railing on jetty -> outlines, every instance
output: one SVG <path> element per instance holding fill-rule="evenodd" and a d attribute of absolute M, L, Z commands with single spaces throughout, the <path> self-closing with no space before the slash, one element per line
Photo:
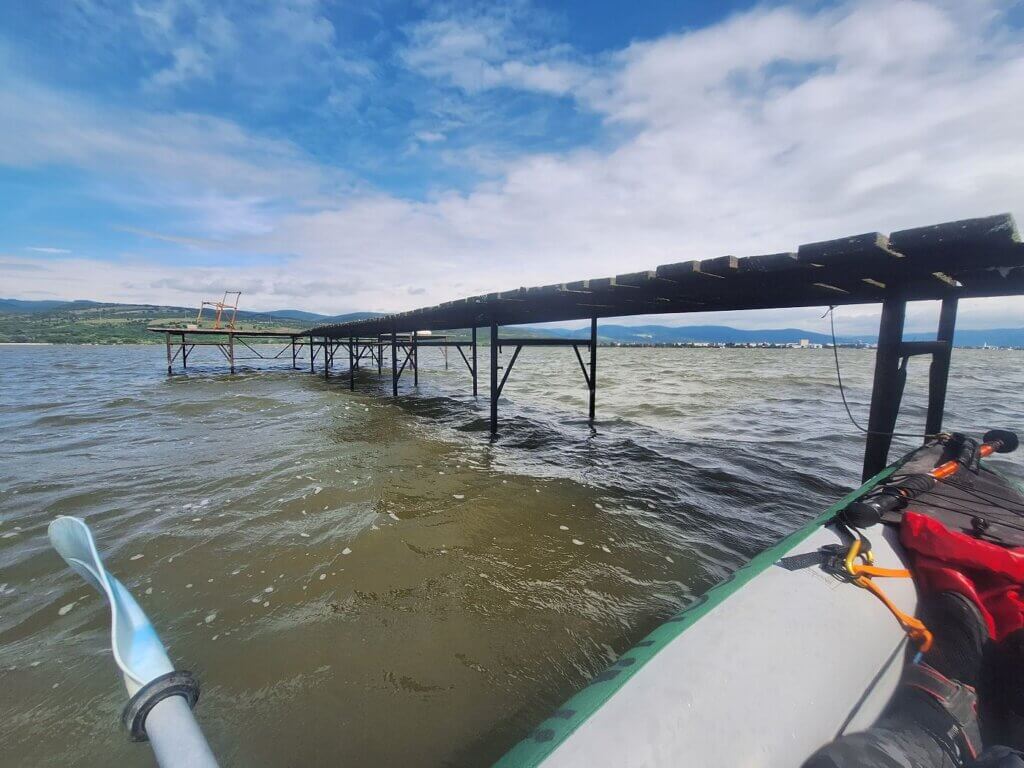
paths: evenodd
<path fill-rule="evenodd" d="M 524 346 L 573 346 L 589 391 L 589 418 L 594 420 L 597 373 L 597 320 L 603 318 L 637 315 L 882 303 L 882 309 L 863 471 L 866 478 L 885 466 L 904 388 L 909 357 L 926 354 L 931 356 L 926 434 L 941 432 L 958 300 L 964 298 L 1024 295 L 1024 250 L 1012 216 L 1005 214 L 899 231 L 887 236 L 876 232 L 798 246 L 796 251 L 744 257 L 727 256 L 668 264 L 646 271 L 472 296 L 406 312 L 313 328 L 291 338 L 294 366 L 296 343 L 309 349 L 311 371 L 321 350 L 325 376 L 329 375 L 338 348 L 348 350 L 350 387 L 354 387 L 354 372 L 366 355 L 372 356 L 382 374 L 385 348 L 391 352 L 392 393 L 397 397 L 400 375 L 410 366 L 417 384 L 419 346 L 455 346 L 467 363 L 477 395 L 477 328 L 490 328 L 490 423 L 492 434 L 498 427 L 498 399 Z M 500 326 L 590 319 L 589 339 L 543 339 L 501 338 Z M 934 300 L 943 302 L 934 342 L 906 342 L 903 337 L 907 301 Z M 420 336 L 419 332 L 470 328 L 469 342 Z M 499 381 L 499 351 L 505 345 L 515 350 Z M 588 349 L 587 362 L 580 353 L 580 347 Z"/>
<path fill-rule="evenodd" d="M 261 329 L 243 330 L 231 328 L 204 328 L 193 325 L 184 327 L 174 326 L 149 326 L 147 331 L 165 335 L 168 375 L 172 375 L 174 363 L 180 359 L 183 370 L 187 369 L 189 356 L 196 346 L 209 346 L 217 348 L 229 365 L 230 373 L 235 373 L 237 361 L 281 359 L 287 351 L 291 351 L 292 367 L 296 368 L 300 350 L 307 345 L 312 351 L 313 339 L 307 331 L 284 329 Z M 247 341 L 289 341 L 274 354 L 265 354 Z M 236 356 L 236 342 L 250 353 Z"/>

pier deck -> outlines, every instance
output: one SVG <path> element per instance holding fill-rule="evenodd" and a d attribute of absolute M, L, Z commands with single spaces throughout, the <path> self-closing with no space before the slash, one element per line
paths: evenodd
<path fill-rule="evenodd" d="M 466 363 L 477 395 L 477 328 L 490 329 L 490 431 L 498 430 L 498 399 L 523 348 L 530 346 L 572 346 L 589 390 L 589 417 L 592 422 L 595 414 L 598 319 L 622 316 L 882 303 L 882 311 L 864 465 L 865 477 L 884 468 L 911 355 L 931 354 L 926 432 L 933 435 L 941 430 L 957 307 L 960 298 L 1024 295 L 1024 250 L 1012 216 L 1005 214 L 900 231 L 887 235 L 876 232 L 802 245 L 792 251 L 743 257 L 729 256 L 664 264 L 651 270 L 489 293 L 384 316 L 316 327 L 290 336 L 294 366 L 296 347 L 308 347 L 311 371 L 321 350 L 326 377 L 339 348 L 348 350 L 350 386 L 354 387 L 354 373 L 365 356 L 373 358 L 382 374 L 386 348 L 391 354 L 392 393 L 397 396 L 399 379 L 408 366 L 418 384 L 418 348 L 424 346 L 456 347 Z M 589 339 L 545 339 L 501 338 L 500 326 L 589 319 Z M 902 340 L 907 303 L 919 300 L 940 300 L 942 306 L 936 340 L 925 344 Z M 419 336 L 420 332 L 470 328 L 469 342 Z M 499 353 L 506 345 L 514 351 L 499 381 Z M 181 333 L 179 329 L 151 329 L 158 332 Z M 586 347 L 588 360 L 579 352 Z"/>
<path fill-rule="evenodd" d="M 280 359 L 290 348 L 294 368 L 297 362 L 297 352 L 300 347 L 313 345 L 308 331 L 293 329 L 245 329 L 163 326 L 149 326 L 147 331 L 164 335 L 167 351 L 167 365 L 168 375 L 172 375 L 174 362 L 180 358 L 183 369 L 187 369 L 188 357 L 196 346 L 212 346 L 217 348 L 228 362 L 231 373 L 235 373 L 236 361 L 259 359 Z M 263 354 L 246 340 L 258 340 L 289 341 L 274 354 Z M 236 341 L 251 354 L 236 356 Z"/>

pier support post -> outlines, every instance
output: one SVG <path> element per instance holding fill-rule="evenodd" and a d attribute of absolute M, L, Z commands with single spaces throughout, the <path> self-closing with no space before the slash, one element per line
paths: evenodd
<path fill-rule="evenodd" d="M 392 369 L 392 385 L 393 397 L 397 397 L 398 393 L 398 377 L 397 354 L 397 337 L 396 332 L 394 329 L 391 334 L 391 347 Z"/>
<path fill-rule="evenodd" d="M 413 330 L 411 338 L 411 360 L 413 369 L 414 381 L 414 387 L 418 387 L 418 332 Z"/>
<path fill-rule="evenodd" d="M 498 397 L 499 393 L 498 380 L 498 324 L 492 320 L 490 327 L 490 359 L 491 363 L 490 368 L 490 431 L 493 436 L 497 433 L 498 405 Z"/>
<path fill-rule="evenodd" d="M 900 352 L 906 313 L 906 300 L 901 297 L 890 297 L 884 301 L 881 315 L 875 364 L 871 402 L 866 440 L 862 477 L 865 481 L 885 468 L 895 426 L 906 377 L 905 361 L 901 364 Z"/>
<path fill-rule="evenodd" d="M 378 334 L 377 347 L 377 355 L 378 371 L 378 375 L 382 375 L 383 361 L 383 349 L 384 347 L 381 334 Z"/>
<path fill-rule="evenodd" d="M 230 373 L 235 374 L 235 365 L 234 342 L 234 335 L 229 332 L 228 337 L 229 361 Z"/>
<path fill-rule="evenodd" d="M 597 347 L 597 318 L 596 316 L 591 319 L 590 350 L 590 355 L 589 368 L 590 372 L 588 381 L 589 393 L 589 423 L 593 425 L 595 418 Z"/>
<path fill-rule="evenodd" d="M 323 339 L 324 349 L 324 368 L 325 380 L 329 379 L 329 372 L 332 361 L 333 353 L 332 343 L 326 335 Z"/>
<path fill-rule="evenodd" d="M 297 370 L 297 358 L 296 337 L 291 335 L 290 340 L 291 344 L 292 366 L 293 370 Z"/>
<path fill-rule="evenodd" d="M 475 399 L 478 395 L 478 380 L 477 335 L 477 327 L 474 325 L 472 329 L 472 367 L 473 395 Z"/>
<path fill-rule="evenodd" d="M 183 370 L 187 370 L 187 357 L 189 352 L 188 348 L 186 344 L 186 338 L 184 334 L 181 334 L 181 346 L 182 364 Z"/>
<path fill-rule="evenodd" d="M 171 335 L 169 332 L 165 334 L 166 344 L 167 368 L 167 372 L 168 376 L 172 375 L 172 364 L 171 341 Z"/>
<path fill-rule="evenodd" d="M 314 341 L 312 334 L 309 334 L 309 347 L 310 369 L 310 373 L 315 373 Z"/>
<path fill-rule="evenodd" d="M 349 376 L 350 390 L 354 391 L 355 387 L 354 372 L 355 361 L 354 360 L 354 342 L 352 337 L 349 337 L 348 354 L 349 352 Z"/>
<path fill-rule="evenodd" d="M 928 405 L 925 434 L 932 435 L 942 432 L 944 410 L 957 313 L 958 301 L 957 297 L 949 297 L 942 301 L 937 332 L 937 341 L 947 345 L 933 354 L 932 361 L 929 370 Z"/>

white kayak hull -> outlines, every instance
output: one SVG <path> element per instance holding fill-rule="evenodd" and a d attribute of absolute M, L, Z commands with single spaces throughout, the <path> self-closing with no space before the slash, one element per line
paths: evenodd
<path fill-rule="evenodd" d="M 836 511 L 892 471 L 891 467 L 796 533 L 755 558 L 731 578 L 655 630 L 537 728 L 497 764 L 503 768 L 539 766 L 546 768 L 645 768 L 688 765 L 709 768 L 795 768 L 817 749 L 841 733 L 862 730 L 878 717 L 896 687 L 907 653 L 906 635 L 878 599 L 857 586 L 839 581 L 816 565 L 792 570 L 779 565 L 780 558 L 816 552 L 823 546 L 845 543 L 837 530 L 823 525 Z M 895 529 L 877 525 L 867 531 L 879 566 L 905 568 Z M 917 605 L 916 589 L 910 579 L 885 579 L 884 590 L 900 608 L 913 615 Z"/>

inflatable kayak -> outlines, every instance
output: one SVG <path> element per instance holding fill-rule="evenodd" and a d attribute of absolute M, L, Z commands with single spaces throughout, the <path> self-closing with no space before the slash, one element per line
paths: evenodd
<path fill-rule="evenodd" d="M 851 548 L 850 529 L 837 522 L 837 515 L 864 498 L 896 498 L 901 478 L 918 477 L 950 459 L 948 441 L 935 441 L 894 463 L 790 536 L 764 552 L 644 638 L 537 727 L 498 762 L 499 768 L 562 768 L 692 766 L 733 768 L 799 766 L 818 748 L 842 734 L 863 730 L 876 720 L 892 696 L 909 655 L 917 649 L 893 613 L 914 616 L 919 599 L 912 578 L 884 578 L 884 593 L 895 609 L 892 614 L 876 596 L 836 574 L 826 555 Z M 983 490 L 945 481 L 934 482 L 909 503 L 915 512 L 935 517 L 957 531 L 978 533 L 979 520 L 984 520 L 985 535 L 998 539 L 1000 532 L 1020 534 L 1019 519 L 1024 497 L 1010 482 L 984 466 L 964 469 Z M 870 544 L 876 568 L 908 569 L 908 555 L 899 541 L 898 514 L 889 509 L 883 519 L 858 531 Z M 994 499 L 1012 499 L 1016 512 L 1008 510 Z"/>

